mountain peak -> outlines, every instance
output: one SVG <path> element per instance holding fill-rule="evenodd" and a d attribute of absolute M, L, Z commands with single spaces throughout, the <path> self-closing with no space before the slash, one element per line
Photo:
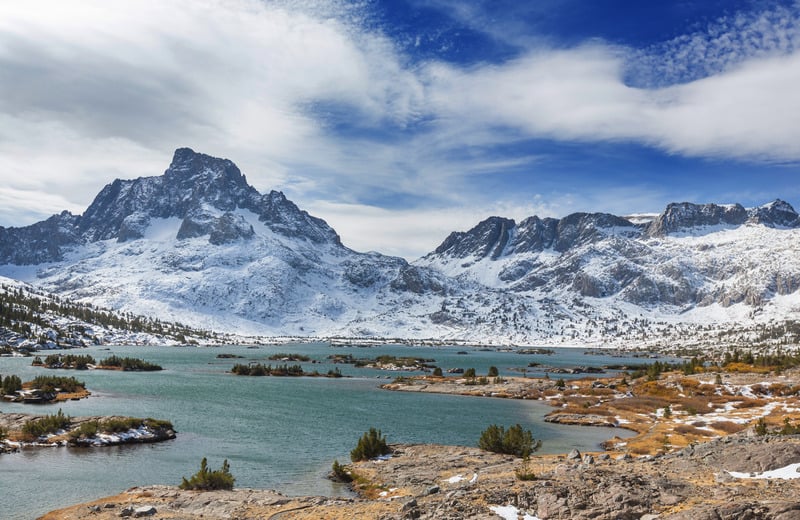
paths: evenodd
<path fill-rule="evenodd" d="M 276 233 L 291 238 L 305 239 L 317 244 L 326 243 L 341 245 L 340 238 L 326 222 L 301 210 L 282 193 L 275 190 L 264 196 L 247 183 L 246 178 L 232 161 L 196 152 L 189 147 L 176 149 L 170 165 L 163 175 L 126 180 L 118 179 L 104 186 L 81 217 L 63 213 L 42 222 L 22 228 L 0 228 L 0 236 L 8 239 L 7 248 L 0 247 L 0 263 L 28 264 L 61 259 L 63 247 L 113 239 L 124 242 L 143 238 L 154 219 L 178 218 L 183 220 L 175 238 L 180 239 L 208 236 L 211 243 L 216 245 L 240 239 L 250 239 L 255 235 L 250 223 L 235 215 L 237 210 L 249 211 Z"/>
<path fill-rule="evenodd" d="M 467 232 L 452 232 L 434 252 L 435 255 L 445 255 L 457 258 L 465 258 L 472 255 L 478 258 L 489 257 L 496 259 L 501 255 L 509 240 L 512 230 L 516 227 L 515 220 L 493 216 L 484 220 Z"/>
<path fill-rule="evenodd" d="M 222 178 L 227 181 L 239 185 L 247 185 L 246 179 L 237 166 L 230 159 L 219 158 L 196 152 L 190 148 L 184 147 L 175 150 L 171 164 L 165 172 L 165 177 L 170 180 L 190 180 L 199 181 L 217 178 Z"/>
<path fill-rule="evenodd" d="M 662 214 L 661 214 L 647 226 L 647 234 L 651 236 L 662 236 L 682 230 L 692 228 L 724 225 L 737 226 L 746 222 L 748 218 L 748 211 L 739 204 L 698 204 L 687 202 L 670 203 Z"/>
<path fill-rule="evenodd" d="M 800 226 L 800 217 L 793 207 L 788 203 L 780 199 L 775 200 L 761 206 L 749 210 L 750 221 L 755 223 L 762 224 L 772 227 L 796 227 Z"/>

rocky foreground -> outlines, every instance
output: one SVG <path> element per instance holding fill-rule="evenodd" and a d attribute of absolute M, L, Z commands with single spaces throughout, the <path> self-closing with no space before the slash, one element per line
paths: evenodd
<path fill-rule="evenodd" d="M 388 460 L 363 462 L 352 465 L 358 498 L 288 497 L 273 491 L 246 490 L 199 492 L 164 486 L 135 488 L 118 495 L 48 513 L 42 519 L 107 519 L 131 516 L 171 519 L 385 519 L 488 519 L 492 518 L 561 519 L 621 519 L 718 520 L 748 519 L 791 520 L 800 518 L 800 436 L 759 436 L 743 433 L 688 447 L 666 455 L 633 458 L 629 455 L 579 454 L 533 457 L 528 461 L 467 447 L 427 445 L 393 445 L 393 456 Z M 768 478 L 774 469 L 776 477 Z"/>

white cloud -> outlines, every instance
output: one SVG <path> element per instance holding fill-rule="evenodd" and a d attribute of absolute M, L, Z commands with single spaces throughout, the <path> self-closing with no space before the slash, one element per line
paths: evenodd
<path fill-rule="evenodd" d="M 657 104 L 648 113 L 656 144 L 671 151 L 698 156 L 737 157 L 770 161 L 800 161 L 800 142 L 796 137 L 800 132 L 800 98 L 795 87 L 800 84 L 800 53 L 761 60 L 752 60 L 726 73 L 658 91 Z"/>
<path fill-rule="evenodd" d="M 464 71 L 442 64 L 432 65 L 429 70 L 430 99 L 434 109 L 443 115 L 443 124 L 458 126 L 461 130 L 496 125 L 517 129 L 520 134 L 532 138 L 543 137 L 566 141 L 634 141 L 690 156 L 738 158 L 750 160 L 783 161 L 800 161 L 800 142 L 793 137 L 800 133 L 800 99 L 794 89 L 800 79 L 800 53 L 742 62 L 738 67 L 717 75 L 674 86 L 657 89 L 634 88 L 624 83 L 625 50 L 598 44 L 566 50 L 552 51 L 532 51 L 522 58 L 500 65 L 488 65 Z"/>
<path fill-rule="evenodd" d="M 452 229 L 467 229 L 490 214 L 524 217 L 535 213 L 560 216 L 574 210 L 613 209 L 580 193 L 548 203 L 520 204 L 490 201 L 475 178 L 527 168 L 535 180 L 540 158 L 532 152 L 495 153 L 495 147 L 536 138 L 585 143 L 616 141 L 642 143 L 672 153 L 698 157 L 740 158 L 751 161 L 800 161 L 800 100 L 793 90 L 800 82 L 800 57 L 795 49 L 798 9 L 721 21 L 707 33 L 696 33 L 644 52 L 593 41 L 573 48 L 532 47 L 510 62 L 460 67 L 438 61 L 417 65 L 366 19 L 362 5 L 342 1 L 174 0 L 81 0 L 29 0 L 0 3 L 0 201 L 7 201 L 0 223 L 21 225 L 64 209 L 79 211 L 112 179 L 160 174 L 168 164 L 173 149 L 182 145 L 235 161 L 259 190 L 282 189 L 304 207 L 329 220 L 355 249 L 379 249 L 410 257 L 432 250 Z M 415 208 L 385 209 L 364 205 L 375 194 L 424 198 Z M 649 81 L 630 82 L 630 76 L 648 65 L 670 77 L 669 86 L 651 88 Z M 714 57 L 702 74 L 690 75 L 705 53 Z M 514 201 L 537 189 L 532 185 L 515 187 Z M 343 123 L 356 129 L 342 134 L 336 126 Z"/>
<path fill-rule="evenodd" d="M 767 5 L 763 10 L 734 13 L 714 21 L 699 31 L 691 32 L 641 50 L 634 51 L 626 66 L 628 79 L 637 85 L 660 86 L 686 82 L 722 73 L 738 66 L 743 62 L 757 58 L 767 58 L 794 53 L 800 46 L 800 2 L 795 1 L 794 5 Z"/>
<path fill-rule="evenodd" d="M 0 150 L 0 175 L 5 185 L 15 181 L 64 194 L 74 205 L 85 205 L 102 185 L 118 177 L 157 175 L 167 166 L 172 149 L 182 146 L 234 159 L 260 189 L 280 187 L 296 174 L 286 168 L 337 170 L 342 152 L 326 131 L 326 120 L 315 118 L 311 108 L 325 101 L 347 106 L 355 119 L 378 124 L 384 119 L 400 125 L 412 116 L 413 97 L 419 94 L 415 76 L 401 67 L 390 42 L 378 34 L 362 31 L 351 24 L 358 10 L 345 2 L 261 2 L 257 0 L 166 0 L 65 2 L 58 0 L 0 3 Z M 96 190 L 84 192 L 94 182 Z M 99 184 L 93 177 L 105 176 Z"/>

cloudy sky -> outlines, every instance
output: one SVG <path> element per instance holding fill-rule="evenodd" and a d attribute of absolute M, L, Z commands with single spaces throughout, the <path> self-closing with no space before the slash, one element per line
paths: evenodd
<path fill-rule="evenodd" d="M 162 174 L 178 146 L 233 160 L 259 191 L 282 190 L 301 207 L 334 225 L 347 246 L 414 258 L 435 248 L 451 230 L 466 230 L 487 216 L 562 216 L 574 211 L 658 212 L 670 201 L 762 203 L 780 197 L 800 207 L 800 1 L 675 0 L 666 2 L 631 0 L 405 0 L 349 2 L 319 0 L 29 0 L 0 2 L 0 226 L 23 226 L 65 209 L 81 214 L 99 190 L 114 179 Z"/>

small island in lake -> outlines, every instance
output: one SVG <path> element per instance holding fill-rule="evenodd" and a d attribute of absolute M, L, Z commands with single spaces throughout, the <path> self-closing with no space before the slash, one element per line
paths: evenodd
<path fill-rule="evenodd" d="M 435 363 L 436 359 L 409 357 L 399 357 L 388 355 L 382 355 L 375 358 L 357 358 L 349 354 L 335 354 L 327 357 L 334 363 L 351 364 L 357 368 L 371 368 L 390 371 L 427 371 L 437 368 L 431 363 Z"/>
<path fill-rule="evenodd" d="M 296 364 L 289 366 L 288 364 L 272 366 L 254 362 L 249 364 L 235 364 L 231 370 L 233 374 L 241 376 L 263 376 L 286 377 L 320 377 L 337 378 L 346 377 L 341 374 L 338 368 L 331 370 L 324 374 L 317 371 L 309 372 L 304 371 L 302 366 Z"/>
<path fill-rule="evenodd" d="M 80 370 L 95 369 L 129 371 L 159 371 L 164 369 L 160 366 L 140 359 L 113 355 L 98 362 L 91 355 L 59 354 L 53 354 L 46 356 L 43 361 L 38 355 L 34 359 L 31 366 L 39 366 L 50 369 L 69 369 Z"/>
<path fill-rule="evenodd" d="M 173 439 L 177 436 L 170 421 L 148 418 L 140 418 L 116 416 L 108 417 L 70 417 L 59 410 L 56 414 L 38 415 L 15 413 L 0 413 L 0 452 L 17 450 L 21 448 L 41 446 L 95 447 L 158 442 Z"/>
<path fill-rule="evenodd" d="M 29 404 L 42 404 L 70 400 L 77 400 L 87 397 L 91 394 L 85 387 L 85 383 L 72 377 L 54 376 L 38 376 L 32 380 L 23 383 L 19 376 L 11 374 L 5 377 L 0 376 L 0 395 L 4 401 L 19 402 Z"/>

